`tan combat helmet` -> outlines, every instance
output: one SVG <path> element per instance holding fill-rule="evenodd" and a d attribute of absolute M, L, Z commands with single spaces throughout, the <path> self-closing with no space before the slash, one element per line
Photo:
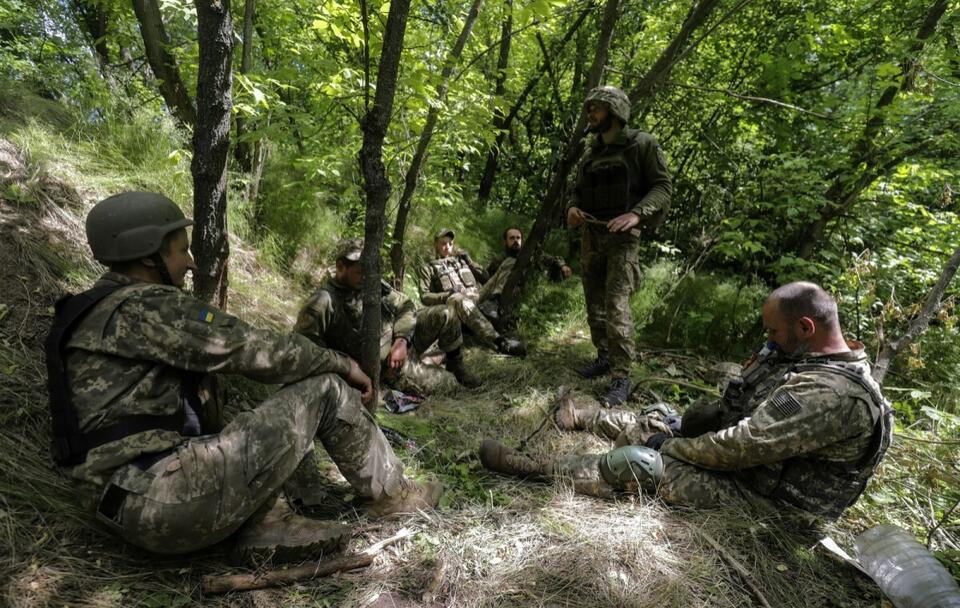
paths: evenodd
<path fill-rule="evenodd" d="M 611 113 L 625 124 L 629 122 L 631 104 L 628 97 L 624 91 L 619 88 L 607 85 L 603 85 L 592 89 L 585 99 L 584 108 L 592 101 L 600 101 L 606 103 L 610 109 Z"/>

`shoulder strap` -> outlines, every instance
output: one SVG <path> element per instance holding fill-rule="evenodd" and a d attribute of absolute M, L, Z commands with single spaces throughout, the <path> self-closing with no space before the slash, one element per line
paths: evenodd
<path fill-rule="evenodd" d="M 855 382 L 869 394 L 872 402 L 871 413 L 874 429 L 869 449 L 860 464 L 861 474 L 869 477 L 873 472 L 892 442 L 893 424 L 893 409 L 890 403 L 881 393 L 878 385 L 867 377 L 865 370 L 861 367 L 849 365 L 843 362 L 827 360 L 822 362 L 802 361 L 795 366 L 796 371 L 801 371 L 817 369 L 840 374 Z"/>
<path fill-rule="evenodd" d="M 58 300 L 55 306 L 55 319 L 45 342 L 45 346 L 51 419 L 51 450 L 55 463 L 61 466 L 71 466 L 83 463 L 89 450 L 104 444 L 138 432 L 159 429 L 180 430 L 183 425 L 183 412 L 167 416 L 139 415 L 126 418 L 118 424 L 84 433 L 80 429 L 80 424 L 73 406 L 67 381 L 64 351 L 71 334 L 81 319 L 85 317 L 96 304 L 123 286 L 119 284 L 95 288 L 75 295 L 67 295 Z"/>

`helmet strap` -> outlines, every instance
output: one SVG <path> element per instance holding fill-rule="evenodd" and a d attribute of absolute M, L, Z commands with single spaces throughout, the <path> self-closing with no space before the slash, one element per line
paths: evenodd
<path fill-rule="evenodd" d="M 168 285 L 175 286 L 171 276 L 163 258 L 159 252 L 156 252 L 149 257 L 155 262 L 157 270 L 160 275 L 163 284 Z"/>

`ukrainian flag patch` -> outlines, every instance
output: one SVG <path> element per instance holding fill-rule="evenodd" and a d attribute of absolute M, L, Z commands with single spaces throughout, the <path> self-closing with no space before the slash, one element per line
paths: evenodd
<path fill-rule="evenodd" d="M 208 308 L 204 308 L 199 311 L 198 316 L 198 320 L 202 322 L 208 323 L 212 323 L 215 317 L 213 313 Z"/>

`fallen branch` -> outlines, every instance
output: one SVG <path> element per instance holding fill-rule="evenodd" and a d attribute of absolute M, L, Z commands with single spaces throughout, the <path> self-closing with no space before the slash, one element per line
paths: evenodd
<path fill-rule="evenodd" d="M 522 452 L 524 451 L 529 441 L 539 433 L 549 421 L 553 421 L 555 412 L 559 409 L 566 400 L 572 399 L 572 390 L 564 386 L 558 387 L 558 398 L 545 415 L 539 426 L 522 441 L 517 447 L 517 451 Z"/>
<path fill-rule="evenodd" d="M 715 388 L 702 386 L 694 383 L 673 378 L 659 377 L 647 377 L 636 382 L 637 386 L 644 384 L 674 384 L 698 390 L 713 396 L 719 397 L 720 393 Z"/>
<path fill-rule="evenodd" d="M 414 535 L 418 532 L 404 527 L 395 535 L 381 541 L 358 553 L 340 556 L 332 559 L 319 561 L 314 564 L 268 571 L 263 573 L 228 575 L 209 575 L 202 578 L 201 590 L 205 594 L 221 594 L 236 591 L 250 591 L 285 585 L 369 566 L 379 552 L 389 545 Z"/>
<path fill-rule="evenodd" d="M 958 247 L 947 262 L 936 285 L 932 289 L 928 295 L 921 312 L 910 324 L 904 335 L 898 339 L 884 345 L 873 367 L 873 376 L 878 384 L 882 383 L 892 361 L 900 351 L 908 346 L 926 330 L 931 320 L 940 309 L 943 297 L 950 283 L 960 267 L 960 247 Z"/>
<path fill-rule="evenodd" d="M 727 562 L 739 575 L 761 605 L 767 608 L 773 608 L 763 594 L 754 582 L 748 570 L 725 549 L 719 542 L 706 532 L 697 528 L 693 529 L 716 550 L 723 560 Z"/>

